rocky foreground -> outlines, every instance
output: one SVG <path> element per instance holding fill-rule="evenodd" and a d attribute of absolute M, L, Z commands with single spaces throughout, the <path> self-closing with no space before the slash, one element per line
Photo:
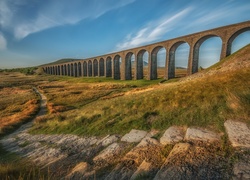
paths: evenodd
<path fill-rule="evenodd" d="M 118 135 L 109 135 L 103 138 L 91 137 L 81 137 L 74 135 L 32 135 L 28 133 L 29 124 L 24 126 L 14 133 L 6 137 L 0 141 L 5 148 L 11 152 L 15 152 L 29 159 L 44 170 L 49 169 L 53 176 L 59 179 L 156 179 L 250 179 L 250 130 L 245 123 L 228 120 L 224 125 L 231 144 L 229 145 L 222 142 L 226 135 L 213 132 L 205 129 L 188 127 L 190 128 L 172 126 L 157 140 L 155 136 L 158 131 L 147 132 L 139 130 L 132 130 L 122 138 Z M 228 155 L 230 149 L 232 155 Z"/>
<path fill-rule="evenodd" d="M 155 131 L 148 132 L 140 130 L 132 130 L 127 134 L 122 137 L 119 135 L 109 135 L 103 138 L 91 137 L 81 137 L 74 135 L 32 135 L 27 132 L 32 125 L 32 122 L 26 124 L 21 127 L 15 132 L 0 140 L 0 142 L 6 150 L 20 154 L 22 157 L 27 158 L 43 170 L 48 171 L 52 174 L 53 179 L 118 179 L 153 179 L 157 180 L 164 179 L 250 179 L 250 130 L 245 123 L 235 121 L 231 120 L 227 120 L 224 124 L 227 133 L 218 133 L 205 129 L 190 127 L 181 127 L 173 126 L 167 129 L 164 134 L 159 136 L 159 132 Z M 34 89 L 41 97 L 41 107 L 37 117 L 42 116 L 46 113 L 46 97 L 35 88 Z"/>

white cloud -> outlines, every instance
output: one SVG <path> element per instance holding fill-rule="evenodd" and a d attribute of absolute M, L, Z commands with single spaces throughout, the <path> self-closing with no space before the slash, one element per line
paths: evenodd
<path fill-rule="evenodd" d="M 192 27 L 198 28 L 198 31 L 206 29 L 207 26 L 211 24 L 215 24 L 218 23 L 218 25 L 223 26 L 221 25 L 226 25 L 233 22 L 232 21 L 240 14 L 245 13 L 243 12 L 248 13 L 250 10 L 250 6 L 243 5 L 239 6 L 233 5 L 235 4 L 229 2 L 224 4 L 223 5 L 223 6 L 215 8 L 211 11 L 210 9 L 205 9 L 202 11 L 201 11 L 198 9 L 196 9 L 196 15 L 197 15 L 192 22 L 188 24 L 183 28 L 188 29 L 189 29 Z M 238 22 L 238 21 L 239 20 L 235 21 Z"/>
<path fill-rule="evenodd" d="M 188 7 L 177 13 L 171 16 L 166 16 L 162 18 L 158 21 L 151 22 L 146 25 L 146 26 L 141 28 L 137 33 L 133 34 L 128 34 L 123 42 L 116 45 L 116 50 L 121 50 L 129 48 L 134 47 L 148 43 L 158 40 L 164 35 L 168 32 L 171 31 L 175 24 L 178 24 L 180 20 L 192 10 L 192 8 Z"/>
<path fill-rule="evenodd" d="M 1 32 L 0 35 L 0 50 L 6 50 L 7 48 L 7 42 L 5 38 Z"/>
<path fill-rule="evenodd" d="M 46 1 L 46 3 L 42 3 L 38 1 L 29 2 L 24 0 L 24 3 L 18 3 L 14 0 L 1 0 L 0 5 L 0 26 L 4 29 L 6 29 L 13 32 L 15 37 L 18 39 L 22 39 L 29 35 L 46 29 L 51 28 L 58 26 L 70 24 L 75 24 L 82 20 L 89 18 L 90 19 L 94 19 L 99 17 L 109 11 L 115 9 L 122 7 L 131 3 L 136 0 L 101 0 L 103 1 L 95 0 L 90 1 L 86 0 L 75 0 L 73 4 L 72 1 L 65 0 L 55 1 Z M 30 12 L 25 12 L 25 8 L 29 8 Z M 30 8 L 33 4 L 34 8 Z"/>

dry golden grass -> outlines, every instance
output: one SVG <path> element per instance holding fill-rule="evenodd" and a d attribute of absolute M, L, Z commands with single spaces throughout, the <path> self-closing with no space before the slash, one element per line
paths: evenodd
<path fill-rule="evenodd" d="M 0 134 L 3 134 L 9 130 L 13 129 L 15 127 L 20 124 L 21 124 L 25 121 L 30 120 L 38 110 L 39 108 L 39 103 L 38 98 L 34 91 L 33 91 L 31 86 L 24 85 L 16 86 L 17 83 L 19 83 L 19 80 L 25 77 L 22 74 L 14 73 L 12 75 L 8 74 L 1 74 L 1 86 L 7 86 L 0 89 Z M 14 83 L 16 87 L 11 87 Z"/>

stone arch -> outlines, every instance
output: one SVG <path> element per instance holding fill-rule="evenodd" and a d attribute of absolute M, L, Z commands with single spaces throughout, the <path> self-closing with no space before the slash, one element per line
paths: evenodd
<path fill-rule="evenodd" d="M 192 66 L 191 68 L 192 70 L 191 72 L 192 74 L 198 72 L 199 55 L 200 46 L 201 46 L 203 42 L 210 38 L 215 37 L 219 37 L 221 40 L 221 37 L 214 34 L 209 34 L 211 35 L 207 35 L 200 38 L 195 44 L 193 50 Z"/>
<path fill-rule="evenodd" d="M 235 38 L 239 36 L 241 34 L 245 32 L 250 30 L 250 27 L 246 27 L 246 28 L 241 29 L 237 31 L 228 39 L 227 44 L 226 56 L 229 56 L 231 54 L 232 48 L 232 44 Z"/>
<path fill-rule="evenodd" d="M 60 66 L 59 64 L 57 67 L 58 71 L 57 69 L 58 75 L 61 75 L 61 71 Z"/>
<path fill-rule="evenodd" d="M 71 73 L 70 68 L 70 64 L 67 64 L 68 68 L 67 66 L 67 74 L 69 77 Z"/>
<path fill-rule="evenodd" d="M 120 79 L 120 62 L 121 56 L 120 55 L 116 55 L 114 58 L 113 63 L 114 61 L 113 65 L 114 64 L 113 66 L 114 72 L 113 78 L 117 80 Z"/>
<path fill-rule="evenodd" d="M 170 47 L 169 52 L 169 61 L 167 62 L 168 64 L 168 78 L 171 79 L 169 78 L 174 78 L 175 76 L 175 72 L 176 66 L 175 68 L 176 60 L 176 50 L 177 50 L 180 45 L 181 47 L 181 45 L 186 43 L 190 48 L 190 44 L 189 46 L 188 42 L 184 41 L 179 41 L 175 43 Z M 188 65 L 188 62 L 187 63 Z"/>
<path fill-rule="evenodd" d="M 90 59 L 88 62 L 88 77 L 91 77 L 92 75 L 92 61 Z"/>
<path fill-rule="evenodd" d="M 145 62 L 144 57 L 145 53 L 149 54 L 147 50 L 143 49 L 141 50 L 137 53 L 137 55 L 136 62 L 137 60 L 136 67 L 136 79 L 143 79 L 144 75 L 144 69 L 145 63 L 148 63 L 148 59 L 147 62 Z"/>
<path fill-rule="evenodd" d="M 77 77 L 77 73 L 78 69 L 77 67 L 77 63 L 74 63 L 74 67 L 72 68 L 74 68 L 73 72 L 74 70 L 73 76 L 76 77 Z"/>
<path fill-rule="evenodd" d="M 94 66 L 93 71 L 94 71 L 93 74 L 94 77 L 98 76 L 98 63 L 97 59 L 94 59 L 93 64 L 93 68 Z"/>
<path fill-rule="evenodd" d="M 74 64 L 72 62 L 70 65 L 70 76 L 74 76 Z"/>
<path fill-rule="evenodd" d="M 53 68 L 53 75 L 56 75 L 56 71 L 54 65 Z"/>
<path fill-rule="evenodd" d="M 77 65 L 78 69 L 77 72 L 77 76 L 81 77 L 82 75 L 82 67 L 81 62 L 78 62 L 78 67 Z"/>
<path fill-rule="evenodd" d="M 104 76 L 104 60 L 102 57 L 99 61 L 99 76 Z"/>
<path fill-rule="evenodd" d="M 106 58 L 106 77 L 112 77 L 112 59 L 110 56 Z"/>
<path fill-rule="evenodd" d="M 154 48 L 151 53 L 150 71 L 149 74 L 150 74 L 149 78 L 150 76 L 150 79 L 157 79 L 158 77 L 158 52 L 162 49 L 166 50 L 167 49 L 163 46 L 158 46 Z M 166 58 L 164 61 L 165 64 L 166 60 Z"/>
<path fill-rule="evenodd" d="M 64 66 L 62 64 L 60 67 L 61 71 L 61 75 L 64 75 Z"/>
<path fill-rule="evenodd" d="M 83 64 L 83 76 L 85 77 L 89 74 L 87 72 L 88 66 L 86 61 L 84 61 Z"/>
<path fill-rule="evenodd" d="M 57 66 L 54 66 L 54 75 L 57 75 Z"/>
<path fill-rule="evenodd" d="M 132 52 L 130 52 L 126 54 L 125 59 L 125 80 L 131 80 L 132 78 L 132 56 L 135 54 Z"/>
<path fill-rule="evenodd" d="M 62 67 L 63 75 L 66 76 L 67 74 L 65 73 L 67 73 L 66 69 L 66 65 L 64 64 L 62 65 L 63 69 Z"/>

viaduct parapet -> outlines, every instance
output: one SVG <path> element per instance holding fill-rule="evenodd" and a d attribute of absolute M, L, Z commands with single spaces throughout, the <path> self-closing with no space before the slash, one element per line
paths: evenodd
<path fill-rule="evenodd" d="M 143 56 L 145 52 L 148 52 L 148 67 L 147 79 L 150 80 L 157 79 L 157 54 L 160 49 L 165 48 L 166 50 L 165 66 L 164 71 L 164 79 L 175 78 L 175 53 L 177 48 L 183 43 L 187 43 L 190 47 L 188 60 L 187 75 L 190 75 L 198 71 L 199 51 L 200 47 L 205 40 L 212 37 L 218 37 L 222 40 L 222 45 L 220 59 L 224 58 L 231 54 L 231 48 L 233 40 L 240 34 L 246 31 L 250 30 L 250 21 L 246 21 L 241 23 L 220 27 L 172 39 L 130 49 L 94 57 L 81 60 L 68 62 L 66 63 L 43 66 L 45 72 L 52 75 L 60 75 L 80 77 L 111 77 L 115 79 L 127 80 L 131 80 L 133 76 L 134 80 L 144 79 L 143 68 Z M 134 54 L 134 70 L 132 75 L 132 57 Z"/>

